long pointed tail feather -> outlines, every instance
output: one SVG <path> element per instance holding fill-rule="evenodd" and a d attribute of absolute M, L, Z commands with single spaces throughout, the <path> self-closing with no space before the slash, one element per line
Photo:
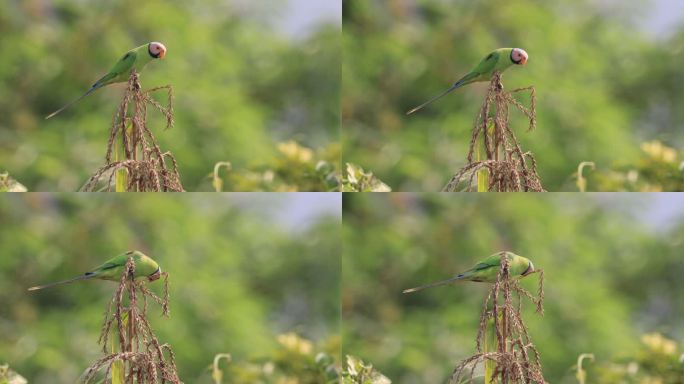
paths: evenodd
<path fill-rule="evenodd" d="M 412 109 L 406 113 L 406 115 L 410 115 L 414 113 L 435 101 L 443 97 L 449 93 L 462 86 L 466 84 L 461 80 L 452 85 L 449 89 L 448 89 L 442 93 L 434 97 L 420 105 Z"/>
<path fill-rule="evenodd" d="M 410 293 L 437 286 L 439 286 L 451 283 L 457 281 L 461 280 L 464 276 L 462 275 L 458 275 L 458 276 L 445 280 L 432 283 L 412 288 L 403 290 L 402 293 Z"/>
<path fill-rule="evenodd" d="M 85 280 L 95 277 L 94 273 L 89 275 L 83 275 L 75 277 L 71 279 L 56 282 L 43 285 L 36 286 L 28 288 L 28 291 L 32 291 L 39 290 L 52 287 L 55 286 L 64 284 L 68 284 L 76 281 Z"/>
<path fill-rule="evenodd" d="M 102 86 L 97 84 L 92 87 L 92 88 L 82 95 L 76 99 L 68 103 L 59 109 L 45 117 L 46 120 L 56 115 L 69 107 L 82 99 L 94 91 L 100 88 Z"/>

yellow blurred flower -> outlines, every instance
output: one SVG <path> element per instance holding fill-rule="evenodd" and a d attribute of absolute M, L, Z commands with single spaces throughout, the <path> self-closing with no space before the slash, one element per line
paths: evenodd
<path fill-rule="evenodd" d="M 668 163 L 675 162 L 677 158 L 677 151 L 674 149 L 664 145 L 660 141 L 654 140 L 649 142 L 645 142 L 641 144 L 641 149 L 650 156 L 655 159 L 661 160 Z"/>
<path fill-rule="evenodd" d="M 313 157 L 313 150 L 307 148 L 300 145 L 296 142 L 292 140 L 286 142 L 280 143 L 277 146 L 278 150 L 288 158 L 288 159 L 297 161 L 302 163 L 306 163 L 311 161 Z"/>
<path fill-rule="evenodd" d="M 663 382 L 661 378 L 655 378 L 647 377 L 640 380 L 639 384 L 663 384 Z"/>
<path fill-rule="evenodd" d="M 313 350 L 313 346 L 311 342 L 300 337 L 294 333 L 289 333 L 285 334 L 279 335 L 277 339 L 279 343 L 289 350 L 305 355 L 311 354 Z"/>
<path fill-rule="evenodd" d="M 675 342 L 664 337 L 658 333 L 649 333 L 651 334 L 646 334 L 641 337 L 641 341 L 655 352 L 659 352 L 668 355 L 672 355 L 676 353 L 677 347 Z"/>

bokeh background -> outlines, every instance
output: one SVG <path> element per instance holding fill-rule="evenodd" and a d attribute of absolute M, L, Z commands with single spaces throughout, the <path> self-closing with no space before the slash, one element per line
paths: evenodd
<path fill-rule="evenodd" d="M 217 353 L 230 353 L 233 359 L 224 375 L 224 382 L 276 382 L 290 377 L 293 383 L 312 383 L 312 362 L 320 351 L 339 361 L 340 234 L 341 198 L 340 194 L 186 194 L 173 197 L 120 195 L 104 197 L 80 194 L 32 194 L 22 196 L 7 194 L 0 201 L 0 321 L 0 364 L 6 364 L 33 383 L 73 383 L 86 367 L 103 355 L 97 343 L 104 312 L 117 284 L 104 281 L 87 281 L 35 292 L 25 291 L 31 285 L 60 280 L 78 275 L 127 250 L 138 249 L 156 259 L 169 275 L 171 318 L 163 318 L 157 304 L 150 304 L 148 317 L 161 342 L 170 344 L 175 354 L 179 375 L 184 382 L 213 384 L 207 368 Z M 158 294 L 162 293 L 163 284 L 153 283 L 148 286 Z M 281 338 L 288 333 L 299 337 Z"/>
<path fill-rule="evenodd" d="M 684 57 L 684 2 L 672 0 L 617 1 L 607 0 L 514 1 L 406 0 L 369 1 L 344 0 L 343 5 L 343 65 L 342 118 L 343 162 L 351 162 L 374 174 L 396 191 L 440 191 L 453 173 L 464 165 L 474 121 L 487 88 L 486 84 L 469 85 L 410 117 L 405 116 L 406 111 L 448 88 L 492 50 L 499 47 L 523 47 L 531 56 L 526 66 L 509 69 L 503 76 L 506 89 L 535 85 L 537 95 L 537 130 L 526 133 L 526 118 L 519 112 L 511 109 L 511 124 L 524 149 L 534 152 L 544 186 L 551 191 L 577 191 L 575 172 L 581 161 L 595 162 L 596 170 L 589 171 L 588 190 L 633 191 L 683 190 L 684 106 L 684 75 L 680 68 Z M 528 105 L 527 95 L 518 98 Z"/>
<path fill-rule="evenodd" d="M 343 201 L 342 337 L 344 354 L 352 354 L 375 367 L 397 384 L 445 382 L 458 362 L 476 353 L 476 339 L 482 302 L 489 288 L 488 284 L 468 283 L 433 288 L 412 294 L 401 294 L 404 289 L 448 278 L 471 267 L 483 258 L 501 250 L 509 250 L 532 259 L 536 268 L 545 270 L 545 317 L 535 315 L 532 303 L 526 302 L 522 316 L 541 355 L 545 379 L 551 383 L 577 383 L 574 366 L 580 353 L 593 353 L 597 359 L 588 368 L 587 383 L 676 383 L 684 381 L 684 324 L 680 321 L 684 315 L 683 291 L 684 197 L 672 194 L 573 194 L 533 196 L 481 194 L 455 197 L 444 194 L 345 194 Z M 537 274 L 520 281 L 530 292 L 537 293 Z"/>
<path fill-rule="evenodd" d="M 7 172 L 31 191 L 75 191 L 103 164 L 111 119 L 123 93 L 123 83 L 99 90 L 50 120 L 44 120 L 45 116 L 83 93 L 128 50 L 151 41 L 162 41 L 168 49 L 166 58 L 149 64 L 140 77 L 144 89 L 170 83 L 174 88 L 175 128 L 162 132 L 163 118 L 159 113 L 151 111 L 148 119 L 162 149 L 175 153 L 184 187 L 191 192 L 213 190 L 209 177 L 216 162 L 229 161 L 232 166 L 222 190 L 327 190 L 335 188 L 334 176 L 339 169 L 339 114 L 341 5 L 339 0 L 328 0 L 315 4 L 298 0 L 247 1 L 243 0 L 173 1 L 139 1 L 88 2 L 69 0 L 9 0 L 0 3 L 0 172 Z M 165 94 L 158 94 L 157 99 L 164 102 Z"/>

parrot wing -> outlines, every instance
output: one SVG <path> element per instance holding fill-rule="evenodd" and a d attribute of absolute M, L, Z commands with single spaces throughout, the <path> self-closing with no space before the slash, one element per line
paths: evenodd
<path fill-rule="evenodd" d="M 493 267 L 500 267 L 501 257 L 499 254 L 494 254 L 482 260 L 472 268 L 471 269 L 470 271 L 476 271 L 486 269 Z"/>
<path fill-rule="evenodd" d="M 112 269 L 119 267 L 121 267 L 123 264 L 115 262 L 116 261 L 109 261 L 96 268 L 95 272 L 104 271 Z"/>
<path fill-rule="evenodd" d="M 500 254 L 494 254 L 484 259 L 470 269 L 457 276 L 459 278 L 466 280 L 480 282 L 490 282 L 494 280 L 500 266 Z"/>
<path fill-rule="evenodd" d="M 429 104 L 443 97 L 456 89 L 475 81 L 493 71 L 496 65 L 499 60 L 500 54 L 498 51 L 493 51 L 480 62 L 475 68 L 452 85 L 449 89 L 407 112 L 406 115 L 409 115 L 423 108 Z"/>
<path fill-rule="evenodd" d="M 129 51 L 114 65 L 110 71 L 94 83 L 90 89 L 81 96 L 65 105 L 61 108 L 47 116 L 45 119 L 48 119 L 56 115 L 82 99 L 94 91 L 104 86 L 117 81 L 117 78 L 131 69 L 135 63 L 138 54 L 134 51 Z"/>
<path fill-rule="evenodd" d="M 477 74 L 476 78 L 489 74 L 493 71 L 500 59 L 501 54 L 497 51 L 493 51 L 484 58 L 471 72 L 471 74 Z"/>
<path fill-rule="evenodd" d="M 111 70 L 96 82 L 92 87 L 99 86 L 103 86 L 115 82 L 117 78 L 124 74 L 128 73 L 133 67 L 137 59 L 137 54 L 135 50 L 131 50 L 124 55 L 111 69 Z"/>
<path fill-rule="evenodd" d="M 107 261 L 93 270 L 92 273 L 98 276 L 99 278 L 107 280 L 119 280 L 127 261 L 126 254 L 122 255 L 119 255 Z"/>

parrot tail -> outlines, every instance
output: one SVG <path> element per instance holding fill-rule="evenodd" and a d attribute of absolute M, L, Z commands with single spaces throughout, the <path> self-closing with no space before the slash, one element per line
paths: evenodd
<path fill-rule="evenodd" d="M 76 281 L 85 280 L 95 277 L 95 273 L 89 272 L 85 274 L 74 278 L 62 281 L 32 287 L 28 288 L 28 291 L 33 291 L 48 288 L 59 285 L 71 283 Z"/>
<path fill-rule="evenodd" d="M 442 93 L 438 95 L 418 106 L 412 109 L 406 113 L 406 115 L 410 115 L 419 110 L 423 108 L 429 104 L 439 99 L 458 88 L 466 84 L 465 83 L 464 81 L 460 80 L 448 89 Z"/>
<path fill-rule="evenodd" d="M 462 275 L 458 275 L 458 276 L 442 281 L 437 282 L 413 288 L 403 290 L 402 293 L 410 293 L 433 287 L 447 284 L 460 280 L 465 276 Z"/>
<path fill-rule="evenodd" d="M 56 111 L 45 117 L 46 120 L 56 115 L 61 112 L 88 95 L 103 86 L 98 84 L 100 83 L 97 83 L 91 87 L 92 88 L 76 99 L 70 102 L 62 107 Z"/>

